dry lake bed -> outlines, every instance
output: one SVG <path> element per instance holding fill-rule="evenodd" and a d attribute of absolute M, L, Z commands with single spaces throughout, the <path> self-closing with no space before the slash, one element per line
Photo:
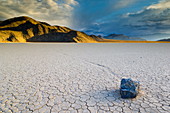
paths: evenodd
<path fill-rule="evenodd" d="M 123 43 L 101 44 L 67 44 L 61 43 L 45 44 L 33 44 L 30 43 L 26 44 L 0 44 L 0 113 L 32 113 L 30 112 L 39 113 L 169 113 L 170 109 L 170 44 L 162 43 L 164 44 L 154 43 Z M 119 92 L 120 82 L 122 78 L 131 78 L 134 80 L 140 81 L 141 87 L 139 96 L 134 99 L 121 99 Z"/>

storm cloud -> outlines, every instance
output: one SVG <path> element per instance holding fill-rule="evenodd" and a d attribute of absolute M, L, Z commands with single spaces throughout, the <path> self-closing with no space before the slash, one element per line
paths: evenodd
<path fill-rule="evenodd" d="M 136 0 L 104 0 L 76 0 L 80 3 L 79 4 L 74 11 L 74 17 L 72 21 L 74 24 L 73 28 L 82 29 L 88 27 L 93 24 L 95 25 L 97 23 L 102 23 L 103 19 L 108 18 L 108 16 L 112 15 L 112 13 L 118 11 L 120 9 L 128 7 L 136 2 Z"/>
<path fill-rule="evenodd" d="M 164 1 L 163 1 L 157 4 L 151 5 L 147 7 L 143 10 L 139 12 L 135 13 L 130 13 L 126 15 L 128 16 L 124 18 L 127 20 L 128 20 L 126 25 L 132 28 L 135 28 L 140 31 L 140 30 L 144 30 L 146 34 L 146 31 L 149 31 L 150 34 L 159 33 L 166 33 L 170 34 L 170 1 L 168 0 Z"/>
<path fill-rule="evenodd" d="M 145 37 L 149 40 L 155 40 L 154 37 L 156 36 L 161 38 L 162 34 L 166 35 L 167 37 L 168 33 L 170 36 L 170 0 L 163 0 L 150 2 L 150 5 L 147 0 L 139 1 L 133 1 L 133 0 L 130 2 L 125 0 L 117 1 L 114 2 L 107 0 L 107 4 L 102 0 L 99 2 L 95 3 L 94 1 L 89 3 L 85 5 L 88 5 L 89 9 L 84 8 L 81 14 L 82 15 L 77 16 L 78 20 L 76 20 L 76 21 L 80 28 L 90 34 L 100 34 L 107 35 L 112 33 L 123 34 L 130 36 L 137 37 Z M 142 8 L 139 4 L 145 4 Z M 91 10 L 92 6 L 95 10 Z M 137 8 L 140 7 L 140 10 Z M 132 10 L 136 9 L 136 11 Z"/>

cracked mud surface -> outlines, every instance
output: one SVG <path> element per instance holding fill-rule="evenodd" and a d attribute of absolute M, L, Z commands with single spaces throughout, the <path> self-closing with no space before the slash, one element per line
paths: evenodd
<path fill-rule="evenodd" d="M 30 112 L 39 113 L 105 113 L 168 113 L 170 110 L 170 89 L 169 91 L 170 83 L 170 44 L 127 44 L 123 43 L 121 44 L 1 44 L 0 47 L 0 112 L 9 113 L 32 113 Z M 118 90 L 120 85 L 120 81 L 123 77 L 127 78 L 131 77 L 132 79 L 140 81 L 141 87 L 141 92 L 137 98 L 132 100 L 121 99 Z"/>

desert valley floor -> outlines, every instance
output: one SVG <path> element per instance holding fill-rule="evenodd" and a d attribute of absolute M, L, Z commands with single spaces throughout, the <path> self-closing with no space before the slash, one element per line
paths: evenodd
<path fill-rule="evenodd" d="M 0 44 L 0 112 L 9 113 L 13 112 L 16 113 L 32 113 L 30 112 L 39 113 L 82 113 L 132 113 L 168 113 L 170 109 L 170 44 L 162 43 L 164 44 L 154 43 L 123 43 L 101 44 L 76 44 L 54 43 L 50 44 L 46 43 L 41 44 L 31 43 L 25 44 Z M 134 80 L 140 81 L 141 87 L 139 96 L 135 99 L 121 99 L 119 92 L 120 82 L 122 78 L 131 78 Z"/>

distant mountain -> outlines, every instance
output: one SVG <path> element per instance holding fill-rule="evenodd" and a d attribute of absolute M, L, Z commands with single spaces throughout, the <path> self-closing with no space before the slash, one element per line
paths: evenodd
<path fill-rule="evenodd" d="M 66 27 L 58 26 L 51 26 L 50 24 L 43 22 L 37 21 L 29 17 L 23 16 L 22 17 L 18 17 L 9 19 L 4 21 L 0 21 L 0 42 L 69 42 L 86 43 L 90 42 L 94 43 L 99 41 L 96 41 L 100 38 L 95 38 L 86 34 L 83 32 L 76 31 Z"/>
<path fill-rule="evenodd" d="M 126 40 L 139 41 L 147 41 L 145 39 L 133 37 L 129 37 L 122 34 L 111 34 L 107 36 L 105 36 L 103 37 L 107 39 L 120 40 Z"/>
<path fill-rule="evenodd" d="M 98 41 L 102 41 L 103 39 L 103 37 L 94 35 L 89 35 L 89 36 Z"/>
<path fill-rule="evenodd" d="M 129 37 L 121 34 L 112 34 L 108 36 L 105 37 L 93 35 L 87 35 L 86 33 L 74 30 L 71 29 L 66 27 L 60 26 L 52 26 L 49 24 L 45 22 L 41 22 L 25 16 L 20 16 L 22 17 L 17 17 L 5 20 L 6 21 L 0 21 L 0 43 L 20 42 L 24 43 L 25 42 L 65 42 L 84 43 L 128 43 L 132 43 L 130 42 L 137 43 L 148 43 L 152 41 L 145 41 L 144 39 L 138 38 Z"/>
<path fill-rule="evenodd" d="M 162 39 L 157 41 L 170 41 L 170 38 L 166 38 L 168 39 Z"/>

